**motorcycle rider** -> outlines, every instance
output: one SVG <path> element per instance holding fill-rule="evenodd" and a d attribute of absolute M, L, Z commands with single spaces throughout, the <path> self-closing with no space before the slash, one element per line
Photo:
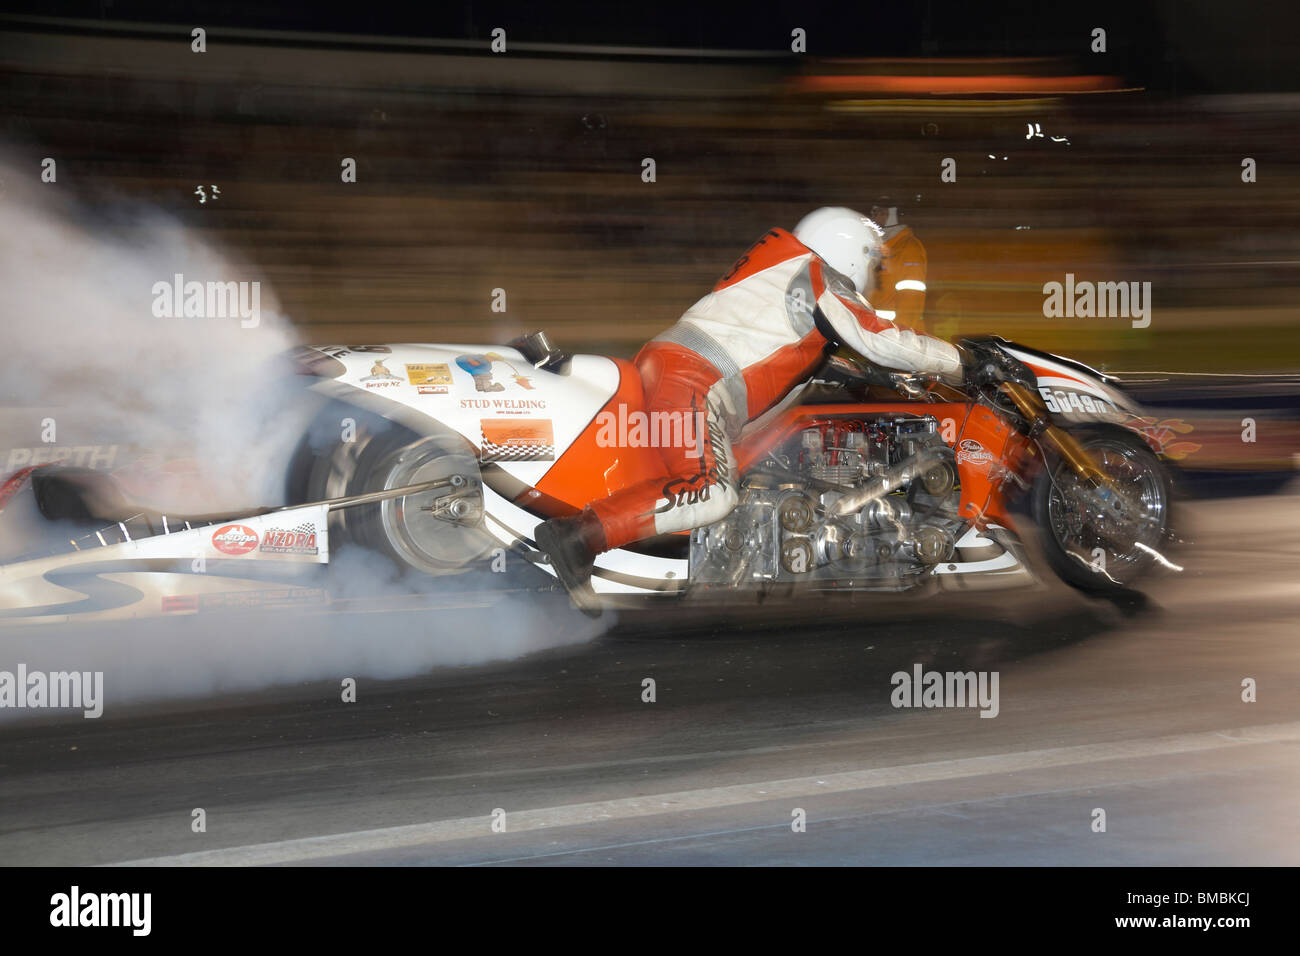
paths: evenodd
<path fill-rule="evenodd" d="M 944 341 L 895 326 L 875 313 L 866 297 L 882 253 L 883 230 L 867 216 L 843 207 L 822 207 L 804 217 L 792 232 L 772 228 L 742 255 L 707 295 L 692 306 L 675 325 L 644 346 L 634 359 L 643 381 L 646 413 L 679 415 L 694 423 L 703 412 L 707 441 L 657 449 L 664 463 L 663 477 L 647 480 L 590 503 L 578 515 L 548 520 L 536 528 L 535 539 L 577 607 L 589 613 L 599 613 L 590 578 L 595 555 L 656 535 L 688 530 L 722 520 L 738 502 L 738 476 L 730 444 L 747 423 L 773 407 L 814 374 L 828 352 L 842 345 L 876 364 L 895 369 L 936 374 L 959 384 L 964 366 L 956 348 Z"/>

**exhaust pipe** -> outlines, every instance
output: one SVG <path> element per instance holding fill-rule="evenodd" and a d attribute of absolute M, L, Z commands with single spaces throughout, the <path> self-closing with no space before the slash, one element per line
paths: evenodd
<path fill-rule="evenodd" d="M 832 509 L 835 516 L 842 517 L 857 511 L 869 503 L 891 493 L 911 481 L 919 477 L 936 465 L 944 462 L 943 453 L 937 449 L 928 449 L 918 453 L 869 480 L 866 485 L 836 502 Z"/>

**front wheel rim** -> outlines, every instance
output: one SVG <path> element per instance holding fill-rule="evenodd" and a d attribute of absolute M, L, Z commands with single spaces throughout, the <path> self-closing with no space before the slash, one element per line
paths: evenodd
<path fill-rule="evenodd" d="M 1108 498 L 1085 490 L 1068 466 L 1062 463 L 1053 474 L 1048 496 L 1048 526 L 1060 549 L 1119 583 L 1129 581 L 1151 561 L 1151 551 L 1160 549 L 1167 525 L 1168 497 L 1164 481 L 1148 459 L 1133 447 L 1115 439 L 1101 439 L 1086 444 L 1085 448 L 1119 491 Z M 1132 544 L 1120 552 L 1113 544 L 1116 539 L 1131 540 Z"/>

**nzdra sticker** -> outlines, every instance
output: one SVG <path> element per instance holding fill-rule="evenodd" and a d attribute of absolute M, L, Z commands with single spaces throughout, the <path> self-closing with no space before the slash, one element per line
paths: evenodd
<path fill-rule="evenodd" d="M 316 526 L 314 522 L 306 522 L 296 527 L 288 529 L 272 529 L 265 531 L 261 551 L 273 553 L 318 555 Z"/>
<path fill-rule="evenodd" d="M 212 541 L 213 547 L 220 552 L 231 555 L 241 555 L 248 554 L 256 548 L 259 540 L 256 532 L 247 526 L 235 524 L 222 526 L 213 534 Z"/>

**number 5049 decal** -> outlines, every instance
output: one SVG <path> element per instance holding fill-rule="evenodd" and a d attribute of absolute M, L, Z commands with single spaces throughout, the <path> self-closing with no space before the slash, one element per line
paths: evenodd
<path fill-rule="evenodd" d="M 1053 413 L 1068 415 L 1075 411 L 1087 414 L 1113 415 L 1119 413 L 1114 405 L 1106 399 L 1071 390 L 1054 390 L 1046 386 L 1040 386 L 1039 391 L 1048 410 Z"/>

